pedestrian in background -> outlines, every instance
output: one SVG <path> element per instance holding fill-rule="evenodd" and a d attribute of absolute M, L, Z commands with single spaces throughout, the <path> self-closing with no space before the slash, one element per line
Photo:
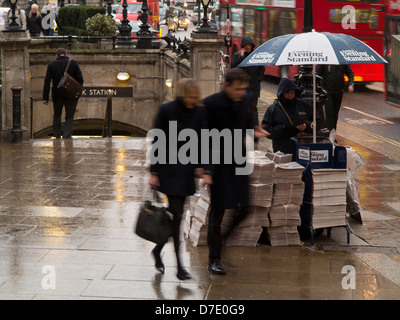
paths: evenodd
<path fill-rule="evenodd" d="M 177 163 L 170 163 L 169 144 L 175 143 L 178 151 L 187 142 L 178 140 L 179 133 L 183 130 L 190 129 L 195 131 L 198 137 L 201 137 L 201 130 L 206 128 L 205 108 L 198 105 L 200 97 L 198 84 L 192 79 L 180 79 L 176 86 L 176 98 L 174 101 L 161 105 L 155 119 L 154 128 L 162 130 L 166 136 L 165 154 L 167 155 L 166 164 L 155 163 L 150 166 L 150 176 L 149 183 L 151 187 L 167 195 L 168 201 L 168 211 L 173 214 L 173 239 L 175 250 L 178 270 L 177 275 L 178 279 L 183 280 L 191 279 L 191 275 L 184 268 L 179 254 L 180 240 L 180 226 L 186 197 L 194 194 L 196 190 L 195 185 L 194 178 L 202 176 L 202 170 L 200 165 L 194 163 L 182 164 L 176 154 Z M 164 244 L 157 244 L 152 251 L 155 261 L 155 268 L 163 274 L 165 268 L 161 258 L 161 254 Z M 170 125 L 175 123 L 177 127 L 177 136 L 172 136 L 173 132 L 169 132 Z"/>
<path fill-rule="evenodd" d="M 43 35 L 47 36 L 51 36 L 54 34 L 55 22 L 55 18 L 56 18 L 54 10 L 53 5 L 49 0 L 45 6 L 44 5 L 41 11 L 42 21 Z M 48 16 L 47 18 L 45 17 Z"/>
<path fill-rule="evenodd" d="M 304 99 L 300 98 L 301 91 L 293 81 L 287 78 L 282 78 L 279 84 L 277 92 L 277 98 L 272 105 L 269 106 L 265 113 L 262 121 L 262 125 L 271 135 L 272 143 L 274 152 L 281 152 L 294 155 L 292 157 L 294 162 L 296 159 L 296 147 L 295 142 L 291 140 L 291 138 L 308 132 L 311 136 L 313 131 L 311 125 L 313 121 L 313 110 L 311 105 Z M 320 125 L 319 117 L 317 119 L 317 131 Z"/>
<path fill-rule="evenodd" d="M 52 97 L 54 110 L 53 123 L 53 134 L 58 140 L 61 136 L 61 119 L 62 111 L 65 105 L 65 121 L 63 133 L 63 138 L 67 139 L 72 137 L 73 127 L 73 120 L 78 100 L 72 100 L 62 95 L 57 88 L 60 81 L 64 74 L 67 64 L 70 59 L 67 52 L 64 48 L 58 48 L 56 52 L 56 59 L 48 64 L 43 89 L 43 103 L 47 105 L 49 101 L 49 95 L 51 83 L 52 81 Z M 75 60 L 71 59 L 70 65 L 67 73 L 82 85 L 84 81 L 81 70 L 78 64 Z"/>
<path fill-rule="evenodd" d="M 249 109 L 252 114 L 254 119 L 256 119 L 258 125 L 259 123 L 257 106 L 261 88 L 261 82 L 263 79 L 265 71 L 265 66 L 252 66 L 250 67 L 242 67 L 248 73 L 250 77 L 248 89 L 247 91 L 249 95 L 249 104 L 248 102 Z M 234 68 L 238 66 L 255 48 L 255 44 L 250 36 L 244 36 L 241 41 L 241 50 L 235 53 L 232 58 L 231 67 Z"/>
<path fill-rule="evenodd" d="M 39 7 L 36 3 L 32 4 L 31 9 L 27 17 L 27 27 L 29 31 L 31 37 L 39 37 L 42 30 L 42 17 L 39 11 Z"/>
<path fill-rule="evenodd" d="M 337 129 L 337 123 L 343 95 L 343 90 L 345 82 L 344 79 L 345 74 L 348 78 L 348 90 L 351 94 L 354 90 L 354 75 L 350 65 L 318 65 L 316 71 L 318 75 L 322 76 L 322 84 L 323 88 L 327 91 L 327 99 L 325 103 L 325 117 L 328 130 Z"/>
<path fill-rule="evenodd" d="M 238 175 L 236 169 L 247 165 L 238 163 L 237 159 L 225 159 L 224 151 L 229 147 L 232 152 L 239 142 L 232 138 L 232 145 L 224 146 L 227 142 L 224 138 L 224 143 L 220 143 L 218 150 L 210 150 L 211 155 L 217 151 L 220 155 L 220 163 L 212 163 L 204 166 L 205 173 L 203 177 L 205 185 L 209 185 L 211 190 L 211 207 L 209 216 L 207 242 L 209 249 L 209 257 L 208 268 L 210 272 L 217 274 L 226 274 L 225 270 L 221 263 L 221 256 L 222 240 L 247 216 L 249 203 L 249 175 Z M 234 137 L 234 130 L 242 130 L 241 140 L 242 148 L 242 156 L 246 155 L 244 139 L 246 129 L 254 129 L 254 136 L 259 137 L 267 136 L 268 132 L 264 131 L 258 126 L 253 114 L 249 112 L 248 105 L 250 98 L 247 94 L 250 78 L 249 74 L 240 67 L 227 70 L 221 92 L 212 95 L 204 99 L 204 103 L 207 113 L 207 121 L 209 130 L 228 131 L 231 137 Z M 236 209 L 236 216 L 226 235 L 221 235 L 221 225 L 225 209 Z"/>

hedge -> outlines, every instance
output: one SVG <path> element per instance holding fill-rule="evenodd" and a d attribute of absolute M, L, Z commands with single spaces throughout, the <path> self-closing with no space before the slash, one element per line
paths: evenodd
<path fill-rule="evenodd" d="M 82 36 L 89 35 L 86 29 L 86 22 L 87 18 L 91 17 L 97 14 L 97 13 L 104 14 L 106 13 L 106 8 L 99 6 L 89 6 L 85 5 L 83 6 L 70 6 L 62 7 L 59 11 L 57 18 L 58 30 L 58 35 L 75 35 Z"/>

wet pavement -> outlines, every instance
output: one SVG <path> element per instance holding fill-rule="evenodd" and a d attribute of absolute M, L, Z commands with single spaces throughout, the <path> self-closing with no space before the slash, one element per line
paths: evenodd
<path fill-rule="evenodd" d="M 142 138 L 123 138 L 55 140 L 34 140 L 17 144 L 0 143 L 0 299 L 166 299 L 215 300 L 248 299 L 253 300 L 276 299 L 400 299 L 400 189 L 400 160 L 388 157 L 338 136 L 339 144 L 352 146 L 367 160 L 359 174 L 363 224 L 348 218 L 352 232 L 350 245 L 346 241 L 345 228 L 334 228 L 330 239 L 325 233 L 316 237 L 314 247 L 307 237 L 303 238 L 304 245 L 296 247 L 273 247 L 263 244 L 253 248 L 229 247 L 223 250 L 223 263 L 227 270 L 226 276 L 211 275 L 207 269 L 208 250 L 206 246 L 193 247 L 187 240 L 182 240 L 181 250 L 185 266 L 194 277 L 189 281 L 179 281 L 176 277 L 176 263 L 172 241 L 165 246 L 162 257 L 167 270 L 163 276 L 157 272 L 150 252 L 154 245 L 135 235 L 132 229 L 142 200 L 146 197 L 147 170 L 145 165 L 146 141 Z M 259 148 L 267 148 L 269 142 L 263 142 Z"/>

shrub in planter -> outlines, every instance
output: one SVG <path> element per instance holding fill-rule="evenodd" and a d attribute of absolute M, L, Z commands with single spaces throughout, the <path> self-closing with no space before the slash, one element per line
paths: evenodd
<path fill-rule="evenodd" d="M 98 6 L 69 6 L 60 8 L 57 18 L 57 23 L 59 27 L 59 35 L 88 35 L 86 28 L 86 20 L 91 17 L 98 13 L 105 14 L 105 8 Z"/>
<path fill-rule="evenodd" d="M 86 22 L 86 29 L 90 36 L 110 36 L 114 35 L 118 27 L 117 23 L 115 22 L 111 16 L 103 14 L 98 13 L 92 17 L 87 19 Z"/>

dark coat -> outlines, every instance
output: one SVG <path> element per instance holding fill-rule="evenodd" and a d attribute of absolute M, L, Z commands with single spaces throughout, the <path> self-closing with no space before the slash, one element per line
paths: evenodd
<path fill-rule="evenodd" d="M 211 165 L 204 165 L 204 168 L 211 171 L 213 182 L 211 186 L 211 206 L 215 208 L 226 209 L 231 208 L 235 208 L 239 205 L 246 208 L 249 204 L 249 184 L 248 175 L 236 175 L 236 168 L 242 167 L 246 164 L 241 165 L 236 163 L 233 156 L 231 163 L 224 163 L 224 143 L 221 142 L 219 151 L 220 153 L 220 164 L 215 164 L 210 161 Z M 220 132 L 225 129 L 228 129 L 232 137 L 234 136 L 234 129 L 241 129 L 244 135 L 246 129 L 254 129 L 257 124 L 254 121 L 248 111 L 247 105 L 249 101 L 249 96 L 247 96 L 240 102 L 235 103 L 223 91 L 212 95 L 203 100 L 207 111 L 207 121 L 209 130 L 216 129 Z M 244 142 L 244 136 L 242 136 L 242 155 L 246 154 Z M 234 146 L 230 145 L 231 154 L 233 155 Z M 209 154 L 212 155 L 212 150 Z"/>
<path fill-rule="evenodd" d="M 60 56 L 48 64 L 47 70 L 44 82 L 43 93 L 43 101 L 49 101 L 49 93 L 50 89 L 51 81 L 53 81 L 52 93 L 52 97 L 53 101 L 61 100 L 65 99 L 63 95 L 59 93 L 57 87 L 63 75 L 69 59 L 67 56 Z M 71 62 L 68 70 L 68 74 L 72 77 L 78 82 L 82 85 L 84 81 L 81 70 L 78 64 L 75 60 L 71 59 Z"/>
<path fill-rule="evenodd" d="M 318 65 L 316 71 L 318 75 L 322 76 L 323 80 L 322 79 L 322 84 L 323 88 L 327 90 L 329 94 L 330 93 L 342 93 L 344 86 L 344 74 L 349 78 L 349 85 L 354 85 L 354 74 L 350 66 L 351 65 Z"/>
<path fill-rule="evenodd" d="M 280 151 L 284 153 L 288 153 L 293 155 L 293 160 L 295 159 L 296 151 L 296 147 L 295 142 L 291 140 L 291 137 L 296 136 L 300 131 L 295 127 L 304 123 L 306 124 L 306 132 L 312 134 L 311 124 L 313 121 L 313 110 L 311 105 L 306 100 L 299 98 L 301 91 L 295 84 L 294 82 L 286 78 L 283 78 L 280 83 L 278 88 L 277 95 L 278 98 L 274 102 L 266 111 L 263 118 L 262 123 L 267 131 L 272 135 L 268 138 L 272 139 L 274 152 Z M 296 97 L 293 103 L 289 103 L 283 99 L 282 94 L 291 90 L 296 90 Z M 278 102 L 280 101 L 291 119 L 293 124 L 291 124 L 287 116 Z M 319 126 L 319 117 L 317 117 L 317 131 Z"/>
<path fill-rule="evenodd" d="M 263 79 L 265 71 L 265 66 L 252 66 L 250 67 L 242 67 L 250 76 L 250 81 L 248 91 L 252 98 L 257 98 L 260 96 L 261 86 L 260 84 Z M 245 53 L 244 57 L 241 56 L 241 51 L 235 53 L 232 57 L 231 67 L 233 68 L 238 66 L 249 54 Z M 251 44 L 252 48 L 251 52 L 254 50 L 255 46 L 254 42 L 250 36 L 243 36 L 241 43 L 241 49 L 247 44 Z"/>
<path fill-rule="evenodd" d="M 30 15 L 32 16 L 27 15 L 27 29 L 28 29 L 31 36 L 39 36 L 42 30 L 42 18 L 40 14 L 38 13 L 34 14 Z"/>
<path fill-rule="evenodd" d="M 160 159 L 160 152 L 165 152 L 166 156 L 166 164 L 156 163 L 150 165 L 150 172 L 157 174 L 159 178 L 160 186 L 159 190 L 167 195 L 182 196 L 187 196 L 195 193 L 194 173 L 196 168 L 201 167 L 200 161 L 201 157 L 199 149 L 201 133 L 201 129 L 206 129 L 206 123 L 205 108 L 202 106 L 197 106 L 193 109 L 189 109 L 184 106 L 183 101 L 176 100 L 171 102 L 161 105 L 155 119 L 154 129 L 161 129 L 165 134 L 166 142 L 165 147 L 157 145 L 158 153 L 154 155 Z M 171 122 L 175 123 L 178 136 L 181 131 L 185 129 L 191 129 L 195 131 L 198 138 L 197 142 L 192 140 L 190 141 L 196 143 L 198 155 L 196 162 L 190 162 L 187 164 L 182 164 L 177 154 L 175 154 L 177 161 L 175 165 L 171 163 L 169 144 L 170 136 L 177 144 L 177 148 L 170 147 L 172 152 L 180 150 L 190 139 L 188 138 L 184 141 L 177 141 L 177 137 L 173 139 L 174 132 L 170 123 Z M 158 141 L 154 140 L 155 144 Z"/>

